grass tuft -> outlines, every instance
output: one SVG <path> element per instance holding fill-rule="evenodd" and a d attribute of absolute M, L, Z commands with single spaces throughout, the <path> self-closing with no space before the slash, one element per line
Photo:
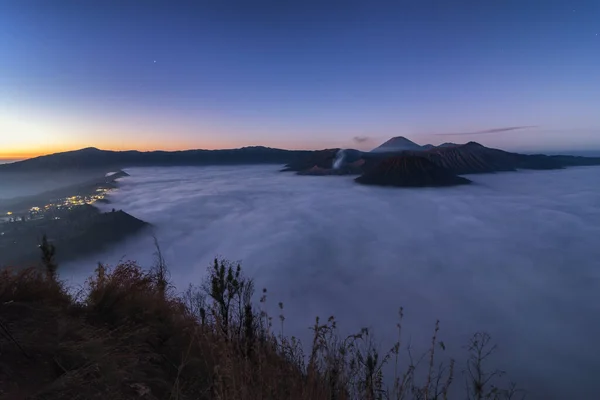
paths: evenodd
<path fill-rule="evenodd" d="M 320 400 L 447 399 L 467 395 L 469 399 L 513 399 L 525 397 L 513 385 L 503 390 L 498 383 L 503 373 L 499 371 L 486 372 L 485 363 L 495 349 L 488 334 L 478 333 L 472 338 L 464 374 L 466 389 L 453 387 L 458 364 L 453 360 L 438 361 L 447 347 L 439 338 L 439 322 L 435 324 L 430 348 L 416 358 L 409 346 L 405 356 L 402 350 L 402 308 L 399 313 L 398 338 L 388 351 L 381 351 L 367 328 L 348 336 L 340 335 L 335 318 L 317 319 L 312 327 L 313 338 L 307 351 L 296 337 L 285 336 L 284 304 L 279 303 L 278 323 L 273 328 L 273 320 L 264 309 L 268 292 L 263 288 L 258 305 L 252 302 L 255 290 L 253 281 L 244 275 L 241 265 L 217 258 L 208 268 L 205 280 L 189 287 L 181 294 L 174 293 L 167 268 L 157 242 L 156 263 L 149 271 L 132 262 L 121 263 L 113 268 L 100 264 L 77 296 L 71 296 L 56 276 L 50 249 L 45 249 L 46 269 L 0 270 L 0 353 L 0 398 L 61 399 L 249 399 L 311 399 Z M 385 377 L 386 370 L 393 370 L 393 376 Z"/>

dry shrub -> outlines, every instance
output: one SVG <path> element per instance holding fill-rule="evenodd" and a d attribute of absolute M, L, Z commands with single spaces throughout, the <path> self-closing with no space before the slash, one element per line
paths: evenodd
<path fill-rule="evenodd" d="M 72 300 L 68 293 L 64 289 L 63 283 L 48 276 L 45 271 L 33 267 L 24 269 L 14 269 L 12 268 L 0 269 L 0 303 L 4 303 L 12 301 L 17 302 L 38 302 L 43 299 L 45 302 L 56 305 L 70 304 Z"/>
<path fill-rule="evenodd" d="M 131 261 L 109 268 L 100 264 L 77 299 L 70 298 L 61 285 L 40 270 L 0 271 L 0 302 L 40 304 L 36 312 L 31 311 L 25 319 L 17 313 L 9 314 L 0 304 L 0 314 L 12 316 L 8 324 L 27 352 L 37 352 L 40 359 L 24 362 L 16 352 L 11 353 L 11 367 L 27 370 L 44 360 L 54 368 L 38 370 L 38 376 L 23 373 L 22 381 L 14 374 L 14 382 L 36 380 L 37 384 L 29 386 L 28 397 L 39 399 L 77 399 L 110 398 L 114 400 L 135 398 L 154 399 L 313 399 L 318 400 L 375 399 L 448 399 L 455 374 L 454 360 L 437 361 L 445 346 L 438 338 L 439 325 L 435 324 L 430 349 L 413 358 L 412 349 L 407 349 L 408 368 L 400 369 L 402 309 L 398 326 L 398 339 L 388 352 L 381 351 L 366 328 L 353 335 L 341 336 L 333 316 L 323 323 L 317 318 L 313 328 L 313 340 L 306 352 L 297 338 L 284 336 L 283 304 L 279 303 L 279 335 L 273 328 L 273 320 L 264 310 L 267 294 L 264 289 L 257 307 L 253 302 L 254 283 L 243 274 L 240 265 L 216 258 L 209 268 L 206 279 L 197 286 L 192 285 L 181 295 L 173 295 L 168 272 L 157 245 L 158 264 L 147 272 Z M 502 390 L 493 382 L 500 372 L 485 372 L 483 362 L 489 355 L 489 337 L 478 334 L 471 343 L 466 386 L 472 399 L 515 399 L 516 390 Z M 394 362 L 394 377 L 385 381 L 383 370 L 389 362 Z M 18 383 L 11 393 L 24 389 Z M 37 323 L 43 328 L 30 330 Z"/>

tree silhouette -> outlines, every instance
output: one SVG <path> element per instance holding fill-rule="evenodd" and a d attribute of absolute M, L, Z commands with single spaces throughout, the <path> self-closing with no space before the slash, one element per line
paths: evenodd
<path fill-rule="evenodd" d="M 49 243 L 46 234 L 44 234 L 42 240 L 40 247 L 42 254 L 42 263 L 46 270 L 47 277 L 52 280 L 56 280 L 56 273 L 57 267 L 56 263 L 54 259 L 55 253 L 55 247 L 53 244 Z"/>

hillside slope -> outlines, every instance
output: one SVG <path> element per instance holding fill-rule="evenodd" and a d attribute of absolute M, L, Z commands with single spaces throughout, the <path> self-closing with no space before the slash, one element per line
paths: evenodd
<path fill-rule="evenodd" d="M 54 217 L 49 217 L 23 222 L 19 221 L 1 224 L 2 234 L 0 238 L 0 267 L 20 265 L 29 266 L 38 265 L 40 259 L 36 250 L 43 235 L 47 235 L 49 240 L 59 249 L 56 255 L 58 262 L 70 261 L 80 257 L 100 252 L 111 244 L 117 243 L 127 237 L 138 233 L 143 229 L 149 226 L 146 222 L 140 220 L 122 211 L 116 211 L 103 213 L 93 206 L 89 205 L 82 205 L 69 210 L 57 211 Z"/>

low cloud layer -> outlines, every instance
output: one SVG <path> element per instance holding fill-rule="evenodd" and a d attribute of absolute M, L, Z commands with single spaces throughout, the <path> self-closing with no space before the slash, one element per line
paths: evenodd
<path fill-rule="evenodd" d="M 176 285 L 181 289 L 201 281 L 212 258 L 218 254 L 242 262 L 246 272 L 255 278 L 257 288 L 268 287 L 268 301 L 275 311 L 278 301 L 284 302 L 285 331 L 308 341 L 314 317 L 335 315 L 345 333 L 363 326 L 372 326 L 384 350 L 395 340 L 398 306 L 406 308 L 403 330 L 416 349 L 426 349 L 437 318 L 449 355 L 465 360 L 464 347 L 469 335 L 480 329 L 490 332 L 500 347 L 492 365 L 508 371 L 511 379 L 533 392 L 528 399 L 585 398 L 597 388 L 596 376 L 600 370 L 595 350 L 600 332 L 600 298 L 598 261 L 600 257 L 600 192 L 596 188 L 598 168 L 577 168 L 560 171 L 510 173 L 472 176 L 473 186 L 442 189 L 399 190 L 358 186 L 348 177 L 302 177 L 278 172 L 272 167 L 134 168 L 108 207 L 121 208 L 153 224 Z M 108 252 L 63 267 L 63 277 L 79 281 L 94 270 L 96 260 L 115 263 L 121 258 L 134 259 L 146 266 L 152 263 L 152 239 L 149 235 L 121 244 Z"/>
<path fill-rule="evenodd" d="M 452 136 L 475 135 L 482 135 L 496 133 L 518 130 L 531 128 L 535 128 L 537 126 L 516 126 L 512 127 L 508 127 L 496 128 L 484 130 L 469 132 L 447 133 L 443 133 L 435 134 L 433 135 L 440 136 Z"/>
<path fill-rule="evenodd" d="M 361 144 L 366 143 L 371 141 L 371 138 L 370 138 L 366 136 L 355 136 L 354 138 L 353 136 L 353 141 L 358 144 Z"/>

